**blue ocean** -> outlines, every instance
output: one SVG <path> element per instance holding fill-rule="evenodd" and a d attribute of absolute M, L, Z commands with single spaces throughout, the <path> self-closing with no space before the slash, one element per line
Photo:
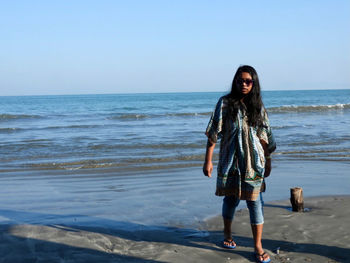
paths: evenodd
<path fill-rule="evenodd" d="M 208 217 L 220 214 L 221 199 L 215 196 L 215 178 L 208 179 L 201 173 L 207 139 L 204 133 L 211 114 L 218 100 L 225 92 L 207 93 L 127 94 L 92 95 L 0 97 L 0 183 L 2 187 L 0 194 L 0 222 L 10 223 L 69 224 L 112 226 L 137 229 L 141 226 L 192 226 Z M 267 178 L 267 190 L 264 196 L 265 201 L 289 198 L 289 187 L 303 186 L 305 196 L 336 194 L 348 194 L 350 185 L 350 90 L 312 90 L 306 91 L 263 91 L 263 98 L 277 143 L 277 149 L 273 156 L 271 177 Z M 216 150 L 216 161 L 219 146 Z"/>
<path fill-rule="evenodd" d="M 206 140 L 204 132 L 211 113 L 218 99 L 223 93 L 171 93 L 165 94 L 87 95 L 61 96 L 42 96 L 0 97 L 0 171 L 9 171 L 53 169 L 71 170 L 89 168 L 97 169 L 105 167 L 116 168 L 119 172 L 128 171 L 150 170 L 174 167 L 189 167 L 202 165 Z M 350 161 L 350 90 L 315 90 L 311 91 L 263 91 L 263 99 L 271 120 L 272 128 L 278 143 L 278 149 L 274 157 L 281 159 L 296 159 L 346 161 Z"/>

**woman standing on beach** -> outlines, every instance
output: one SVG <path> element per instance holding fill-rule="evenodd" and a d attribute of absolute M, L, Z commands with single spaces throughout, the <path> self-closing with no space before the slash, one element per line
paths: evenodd
<path fill-rule="evenodd" d="M 269 176 L 271 169 L 271 153 L 275 150 L 276 146 L 271 130 L 267 114 L 262 101 L 259 81 L 257 73 L 252 66 L 240 66 L 234 77 L 230 93 L 220 98 L 212 115 L 205 133 L 208 138 L 205 161 L 203 171 L 206 176 L 210 177 L 213 169 L 212 160 L 213 151 L 217 141 L 221 138 L 219 156 L 216 195 L 225 196 L 223 200 L 222 214 L 224 223 L 224 239 L 221 245 L 226 248 L 235 248 L 236 245 L 232 238 L 231 226 L 235 210 L 241 200 L 246 200 L 250 215 L 250 220 L 254 241 L 256 261 L 266 263 L 271 261 L 268 254 L 264 252 L 261 241 L 264 221 L 262 192 L 264 191 L 265 185 L 264 178 Z"/>

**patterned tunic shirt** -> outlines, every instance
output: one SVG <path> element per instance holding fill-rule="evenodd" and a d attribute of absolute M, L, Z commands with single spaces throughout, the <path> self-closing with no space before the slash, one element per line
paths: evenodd
<path fill-rule="evenodd" d="M 208 138 L 215 143 L 220 139 L 220 148 L 216 191 L 216 195 L 223 196 L 234 195 L 243 200 L 256 200 L 260 192 L 264 186 L 265 156 L 263 147 L 260 140 L 264 141 L 268 146 L 268 150 L 271 154 L 275 149 L 276 145 L 270 126 L 268 117 L 265 109 L 262 110 L 263 122 L 263 127 L 256 128 L 249 125 L 245 109 L 241 107 L 234 122 L 228 115 L 228 103 L 227 98 L 223 95 L 219 100 L 209 122 L 206 132 Z"/>

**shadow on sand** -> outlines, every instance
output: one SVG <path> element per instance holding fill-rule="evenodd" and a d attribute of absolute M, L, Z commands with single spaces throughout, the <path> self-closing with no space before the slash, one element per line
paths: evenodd
<path fill-rule="evenodd" d="M 0 262 L 9 262 L 14 263 L 27 262 L 145 262 L 153 263 L 166 261 L 157 260 L 157 249 L 165 249 L 171 245 L 176 245 L 188 248 L 198 248 L 213 252 L 224 253 L 226 258 L 235 254 L 252 261 L 253 259 L 252 237 L 235 236 L 235 240 L 239 246 L 251 248 L 250 252 L 239 250 L 225 250 L 221 248 L 219 243 L 222 238 L 222 231 L 202 231 L 176 227 L 148 226 L 127 222 L 122 222 L 80 215 L 60 215 L 4 210 L 0 210 L 0 216 L 2 220 L 0 224 L 1 232 L 0 238 L 1 256 Z M 272 251 L 277 247 L 286 252 L 311 253 L 342 262 L 346 261 L 345 255 L 350 255 L 350 250 L 338 247 L 303 243 L 293 243 L 280 240 L 274 240 L 264 239 L 264 245 L 268 250 Z"/>

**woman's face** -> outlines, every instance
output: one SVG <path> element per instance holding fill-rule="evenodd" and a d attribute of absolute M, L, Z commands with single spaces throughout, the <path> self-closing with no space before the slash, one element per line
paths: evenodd
<path fill-rule="evenodd" d="M 237 81 L 237 82 L 239 89 L 239 91 L 243 94 L 241 95 L 245 95 L 249 94 L 252 89 L 253 85 L 253 83 L 252 76 L 247 72 L 242 72 L 240 77 Z"/>

